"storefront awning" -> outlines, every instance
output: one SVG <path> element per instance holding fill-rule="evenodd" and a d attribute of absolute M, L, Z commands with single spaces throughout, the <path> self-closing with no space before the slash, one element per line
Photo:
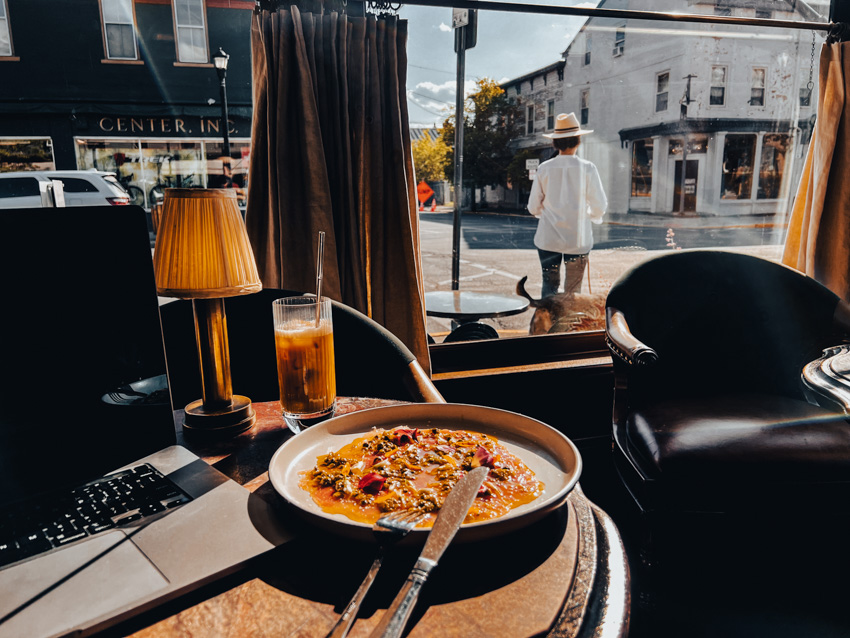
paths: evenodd
<path fill-rule="evenodd" d="M 780 132 L 790 132 L 798 126 L 805 137 L 811 129 L 813 123 L 808 119 L 795 122 L 791 120 L 713 118 L 707 119 L 691 119 L 679 120 L 646 126 L 622 129 L 618 132 L 622 142 L 659 136 L 671 136 L 688 134 L 711 133 L 720 131 L 731 132 L 759 132 L 763 131 Z"/>

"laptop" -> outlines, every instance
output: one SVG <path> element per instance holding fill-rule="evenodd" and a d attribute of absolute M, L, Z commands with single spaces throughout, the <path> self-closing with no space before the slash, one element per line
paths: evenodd
<path fill-rule="evenodd" d="M 0 537 L 0 546 L 13 553 L 0 566 L 0 637 L 86 635 L 101 630 L 234 571 L 291 537 L 264 502 L 177 444 L 153 272 L 150 239 L 145 211 L 139 207 L 89 207 L 0 210 L 4 244 L 0 252 L 0 269 L 6 282 L 0 317 L 0 531 L 23 534 L 18 542 Z M 124 509 L 103 510 L 104 491 L 136 494 L 133 489 L 112 485 L 119 481 L 111 472 L 128 468 L 121 479 L 156 485 L 154 504 L 125 503 Z M 80 511 L 67 515 L 70 523 L 42 524 L 48 541 L 14 528 L 21 520 L 70 500 Z M 44 552 L 26 556 L 27 542 L 48 543 Z M 85 502 L 94 492 L 97 509 Z M 84 530 L 79 516 L 90 522 Z"/>

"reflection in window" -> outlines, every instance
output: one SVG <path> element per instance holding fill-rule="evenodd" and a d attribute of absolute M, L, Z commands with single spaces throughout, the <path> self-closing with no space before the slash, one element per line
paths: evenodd
<path fill-rule="evenodd" d="M 591 35 L 586 33 L 585 40 L 585 50 L 583 62 L 583 65 L 589 65 L 591 60 Z"/>
<path fill-rule="evenodd" d="M 655 108 L 656 112 L 667 110 L 668 105 L 669 87 L 669 72 L 665 72 L 657 75 L 656 86 L 656 104 Z"/>
<path fill-rule="evenodd" d="M 811 106 L 811 101 L 812 89 L 807 87 L 802 87 L 799 91 L 799 102 L 801 107 L 807 107 Z"/>
<path fill-rule="evenodd" d="M 0 0 L 0 56 L 12 56 L 11 35 L 8 16 L 8 12 L 6 4 L 6 0 Z"/>
<path fill-rule="evenodd" d="M 580 94 L 580 124 L 584 125 L 588 124 L 589 114 L 589 89 L 583 89 Z"/>
<path fill-rule="evenodd" d="M 613 52 L 613 56 L 617 57 L 623 55 L 624 51 L 626 33 L 625 32 L 625 24 L 616 29 L 615 34 L 615 38 Z"/>
<path fill-rule="evenodd" d="M 32 170 L 55 170 L 55 163 L 53 157 L 53 148 L 51 139 L 0 139 L 0 172 L 6 172 Z"/>
<path fill-rule="evenodd" d="M 181 62 L 196 63 L 208 63 L 205 20 L 203 0 L 174 0 L 174 6 L 177 37 L 178 58 Z"/>
<path fill-rule="evenodd" d="M 721 106 L 725 105 L 726 75 L 727 70 L 725 66 L 712 66 L 711 75 L 710 97 L 709 101 L 710 105 Z"/>
<path fill-rule="evenodd" d="M 632 146 L 633 150 L 632 155 L 632 176 L 631 197 L 651 197 L 653 143 L 652 139 L 635 140 Z"/>
<path fill-rule="evenodd" d="M 754 154 L 756 139 L 755 134 L 731 134 L 726 136 L 724 149 L 722 169 L 721 198 L 726 199 L 751 199 Z"/>
<path fill-rule="evenodd" d="M 528 106 L 526 112 L 526 134 L 533 134 L 534 130 L 534 106 Z"/>
<path fill-rule="evenodd" d="M 759 181 L 757 195 L 757 199 L 775 199 L 779 198 L 784 173 L 786 153 L 789 145 L 789 136 L 785 134 L 766 134 L 763 138 L 759 171 Z"/>
<path fill-rule="evenodd" d="M 765 86 L 766 69 L 762 68 L 752 68 L 751 92 L 750 105 L 757 106 L 764 106 Z"/>
<path fill-rule="evenodd" d="M 101 0 L 104 35 L 106 46 L 106 58 L 111 59 L 118 59 L 133 60 L 137 59 L 137 52 L 135 28 L 134 24 L 132 0 Z"/>
<path fill-rule="evenodd" d="M 548 131 L 554 129 L 555 119 L 555 105 L 554 100 L 549 100 L 547 104 L 547 120 L 546 127 Z"/>

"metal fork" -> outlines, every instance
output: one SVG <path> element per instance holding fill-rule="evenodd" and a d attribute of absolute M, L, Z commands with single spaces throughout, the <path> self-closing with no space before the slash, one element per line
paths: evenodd
<path fill-rule="evenodd" d="M 382 564 L 387 549 L 403 538 L 420 522 L 426 517 L 427 513 L 417 510 L 400 510 L 388 514 L 382 517 L 373 525 L 372 530 L 379 544 L 378 552 L 366 576 L 353 597 L 345 607 L 338 621 L 325 638 L 344 638 L 353 624 L 361 604 L 372 584 Z"/>

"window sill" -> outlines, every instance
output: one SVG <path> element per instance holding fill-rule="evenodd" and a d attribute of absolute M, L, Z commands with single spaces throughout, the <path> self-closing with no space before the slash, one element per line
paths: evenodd
<path fill-rule="evenodd" d="M 106 58 L 101 60 L 101 64 L 108 64 L 131 65 L 138 65 L 143 66 L 145 61 L 139 60 L 110 59 Z"/>
<path fill-rule="evenodd" d="M 175 61 L 172 66 L 178 67 L 201 68 L 215 68 L 215 65 L 212 63 L 191 63 Z"/>

